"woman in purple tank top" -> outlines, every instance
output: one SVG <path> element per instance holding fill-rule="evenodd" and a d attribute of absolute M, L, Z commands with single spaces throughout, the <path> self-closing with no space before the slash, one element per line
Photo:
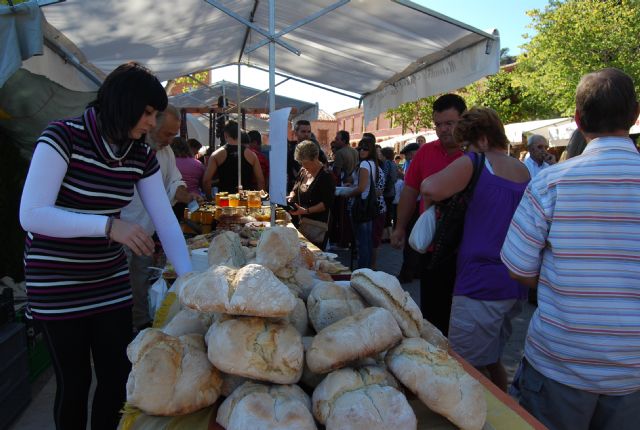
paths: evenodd
<path fill-rule="evenodd" d="M 423 181 L 421 185 L 421 192 L 427 203 L 444 200 L 463 190 L 471 180 L 475 160 L 479 153 L 485 153 L 485 161 L 466 212 L 463 237 L 458 251 L 456 280 L 449 327 L 449 340 L 452 348 L 470 363 L 483 372 L 500 388 L 506 391 L 507 385 L 506 373 L 500 361 L 503 348 L 511 332 L 510 320 L 520 312 L 527 292 L 525 288 L 510 278 L 507 270 L 500 258 L 500 251 L 513 215 L 529 181 L 529 174 L 524 164 L 507 154 L 508 141 L 502 124 L 495 111 L 487 108 L 473 108 L 462 115 L 454 130 L 455 139 L 466 144 L 470 152 L 452 163 L 447 168 Z"/>

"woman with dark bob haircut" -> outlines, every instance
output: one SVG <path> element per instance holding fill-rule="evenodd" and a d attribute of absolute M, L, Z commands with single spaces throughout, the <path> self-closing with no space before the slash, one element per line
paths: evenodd
<path fill-rule="evenodd" d="M 154 153 L 145 142 L 145 136 L 155 125 L 157 112 L 167 107 L 167 96 L 160 82 L 144 66 L 131 62 L 120 66 L 108 75 L 98 92 L 97 99 L 89 105 L 80 117 L 51 122 L 38 139 L 24 187 L 20 209 L 20 221 L 27 234 L 25 249 L 25 274 L 28 300 L 27 315 L 41 325 L 55 371 L 57 388 L 54 409 L 54 421 L 57 429 L 86 429 L 88 410 L 88 395 L 92 377 L 92 359 L 97 380 L 91 413 L 91 429 L 113 429 L 118 426 L 119 412 L 126 400 L 126 386 L 130 365 L 126 355 L 126 347 L 132 339 L 132 296 L 123 244 L 139 255 L 150 255 L 154 249 L 154 242 L 139 225 L 119 220 L 120 209 L 131 201 L 135 186 L 156 227 L 166 253 L 179 275 L 191 271 L 191 263 L 183 236 L 165 193 L 160 171 Z"/>
<path fill-rule="evenodd" d="M 530 178 L 528 171 L 524 164 L 507 154 L 508 141 L 502 124 L 494 110 L 474 107 L 463 114 L 455 127 L 453 134 L 456 141 L 467 145 L 471 152 L 451 163 L 448 167 L 423 181 L 421 185 L 421 192 L 427 207 L 435 201 L 444 200 L 465 189 L 472 177 L 476 162 L 481 170 L 465 214 L 463 236 L 458 251 L 456 263 L 457 268 L 449 326 L 448 337 L 452 348 L 470 363 L 486 374 L 497 386 L 506 391 L 507 385 L 506 372 L 501 363 L 502 350 L 511 332 L 511 320 L 520 313 L 524 301 L 527 297 L 527 289 L 510 278 L 508 271 L 500 259 L 500 251 L 512 218 Z"/>

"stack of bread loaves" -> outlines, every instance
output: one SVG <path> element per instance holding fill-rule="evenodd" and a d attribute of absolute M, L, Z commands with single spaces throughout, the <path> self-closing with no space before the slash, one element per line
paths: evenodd
<path fill-rule="evenodd" d="M 447 340 L 433 326 L 424 320 L 418 307 L 394 276 L 366 269 L 354 271 L 350 283 L 327 282 L 299 270 L 314 272 L 313 256 L 300 249 L 296 230 L 275 226 L 262 234 L 254 257 L 249 258 L 230 232 L 211 243 L 227 249 L 209 249 L 211 267 L 205 272 L 187 274 L 177 280 L 175 285 L 182 310 L 160 330 L 152 329 L 141 332 L 128 348 L 133 367 L 127 389 L 129 403 L 152 415 L 184 414 L 212 405 L 220 395 L 228 396 L 218 409 L 216 421 L 227 430 L 250 429 L 315 429 L 318 423 L 328 430 L 382 429 L 415 430 L 420 424 L 404 393 L 407 388 L 426 406 L 464 430 L 482 430 L 486 416 L 485 390 L 447 352 Z"/>

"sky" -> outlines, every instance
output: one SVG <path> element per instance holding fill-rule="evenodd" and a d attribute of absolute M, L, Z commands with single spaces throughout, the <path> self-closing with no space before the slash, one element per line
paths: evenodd
<path fill-rule="evenodd" d="M 414 0 L 416 3 L 481 30 L 491 30 L 495 28 L 499 30 L 501 42 L 501 48 L 509 48 L 509 55 L 516 55 L 520 53 L 519 46 L 526 42 L 521 36 L 526 33 L 532 34 L 532 30 L 526 27 L 531 23 L 531 19 L 526 15 L 526 11 L 533 9 L 544 9 L 548 2 L 547 0 Z M 358 100 L 342 96 L 307 85 L 293 81 L 289 81 L 276 88 L 276 94 L 295 98 L 314 103 L 318 102 L 321 109 L 332 114 L 358 105 Z M 268 73 L 245 67 L 241 67 L 241 80 L 243 84 L 254 88 L 265 89 L 269 86 Z M 212 82 L 223 80 L 237 82 L 237 66 L 232 66 L 212 71 Z M 276 83 L 283 79 L 276 77 Z"/>

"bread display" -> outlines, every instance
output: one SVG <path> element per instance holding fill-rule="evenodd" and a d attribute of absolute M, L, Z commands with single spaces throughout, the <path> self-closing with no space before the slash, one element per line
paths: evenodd
<path fill-rule="evenodd" d="M 220 394 L 222 383 L 221 374 L 208 360 L 202 335 L 188 335 L 177 337 L 170 336 L 157 329 L 144 329 L 127 348 L 127 355 L 132 364 L 126 387 L 128 403 L 151 415 L 169 416 L 187 414 L 211 405 L 216 401 Z"/>
<path fill-rule="evenodd" d="M 478 381 L 465 372 L 461 365 L 443 349 L 437 348 L 421 338 L 410 338 L 404 340 L 396 347 L 389 351 L 386 357 L 386 363 L 391 372 L 427 406 L 432 410 L 444 416 L 463 430 L 481 430 L 486 420 L 487 407 L 483 387 Z"/>
<path fill-rule="evenodd" d="M 300 248 L 297 230 L 287 227 L 275 226 L 265 230 L 261 236 L 256 249 L 256 262 L 265 266 L 275 272 L 282 268 L 299 256 L 300 252 Z"/>
<path fill-rule="evenodd" d="M 207 271 L 185 282 L 180 294 L 180 299 L 184 306 L 203 312 L 218 312 L 237 315 L 246 315 L 270 317 L 284 317 L 290 314 L 296 305 L 295 297 L 284 284 L 277 279 L 270 270 L 263 266 L 256 264 L 250 264 L 238 269 L 225 266 L 213 266 Z"/>
<path fill-rule="evenodd" d="M 335 255 L 300 246 L 297 231 L 289 227 L 265 228 L 257 248 L 243 247 L 235 233 L 225 232 L 212 239 L 208 257 L 213 265 L 203 272 L 192 272 L 178 278 L 169 291 L 154 324 L 162 328 L 143 331 L 129 346 L 127 353 L 133 365 L 127 386 L 128 403 L 159 420 L 164 416 L 190 414 L 186 419 L 201 417 L 189 423 L 196 429 L 213 417 L 227 430 L 244 429 L 315 429 L 317 425 L 328 430 L 416 429 L 420 419 L 421 428 L 444 428 L 481 429 L 487 416 L 484 388 L 447 353 L 448 341 L 439 330 L 423 318 L 416 304 L 392 275 L 367 269 L 356 270 L 348 281 L 333 281 L 327 274 L 315 271 L 319 266 L 336 264 Z M 211 406 L 221 394 L 227 397 L 217 410 Z M 314 396 L 312 401 L 297 384 Z M 408 403 L 405 393 L 416 394 Z"/>
<path fill-rule="evenodd" d="M 365 308 L 365 304 L 359 294 L 349 286 L 344 286 L 331 282 L 319 282 L 312 290 L 307 300 L 309 319 L 315 330 L 319 332 L 326 327 L 346 317 L 354 314 Z"/>
<path fill-rule="evenodd" d="M 388 349 L 399 342 L 402 338 L 402 334 L 398 325 L 390 312 L 382 308 L 372 307 L 363 310 L 351 316 L 345 318 L 323 329 L 314 338 L 306 356 L 308 366 L 313 373 L 326 373 L 334 369 L 343 367 L 349 363 L 359 359 L 371 356 Z"/>
<path fill-rule="evenodd" d="M 208 260 L 209 266 L 220 265 L 239 268 L 246 264 L 246 256 L 241 244 L 240 237 L 237 233 L 230 231 L 226 231 L 213 237 L 208 249 Z"/>
<path fill-rule="evenodd" d="M 359 269 L 354 271 L 351 277 L 351 285 L 370 305 L 384 308 L 391 312 L 401 329 L 405 337 L 419 337 L 423 318 L 419 308 L 408 292 L 404 290 L 396 277 L 384 272 L 367 269 Z"/>
<path fill-rule="evenodd" d="M 216 322 L 212 325 L 207 334 L 208 356 L 212 364 L 223 372 L 263 381 L 268 381 L 279 384 L 289 384 L 296 383 L 302 374 L 304 353 L 301 337 L 297 330 L 289 323 L 279 320 L 271 320 L 255 317 L 244 317 L 242 318 L 231 318 Z"/>
<path fill-rule="evenodd" d="M 247 382 L 234 391 L 222 404 L 218 410 L 216 421 L 227 430 L 245 430 L 250 429 L 271 430 L 313 430 L 317 429 L 310 410 L 310 402 L 308 396 L 298 387 L 294 385 L 278 385 L 270 386 Z"/>

